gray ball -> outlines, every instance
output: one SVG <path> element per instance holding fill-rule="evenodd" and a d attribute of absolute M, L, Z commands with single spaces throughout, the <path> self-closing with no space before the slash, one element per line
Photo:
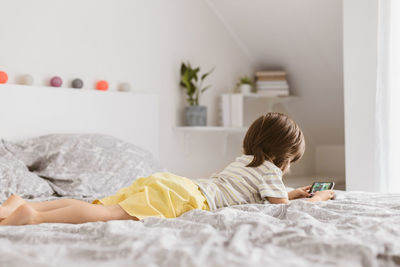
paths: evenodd
<path fill-rule="evenodd" d="M 131 90 L 131 87 L 129 83 L 123 83 L 119 85 L 118 90 L 119 91 L 123 92 L 127 92 Z"/>
<path fill-rule="evenodd" d="M 34 80 L 32 76 L 28 74 L 26 74 L 19 77 L 19 83 L 23 85 L 32 85 Z"/>
<path fill-rule="evenodd" d="M 82 80 L 80 79 L 74 79 L 72 82 L 72 88 L 81 89 L 83 86 L 84 85 Z"/>

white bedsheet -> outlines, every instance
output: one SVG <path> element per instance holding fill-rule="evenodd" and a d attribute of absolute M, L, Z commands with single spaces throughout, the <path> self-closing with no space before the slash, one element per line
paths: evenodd
<path fill-rule="evenodd" d="M 79 225 L 57 224 L 46 224 L 27 226 L 0 226 L 0 266 L 193 266 L 308 266 L 387 266 L 400 265 L 400 195 L 377 194 L 358 192 L 339 194 L 337 200 L 320 203 L 310 203 L 300 200 L 292 202 L 288 205 L 244 205 L 221 209 L 213 213 L 197 210 L 189 212 L 176 219 L 164 219 L 150 218 L 139 222 L 131 221 L 117 221 L 89 223 Z"/>

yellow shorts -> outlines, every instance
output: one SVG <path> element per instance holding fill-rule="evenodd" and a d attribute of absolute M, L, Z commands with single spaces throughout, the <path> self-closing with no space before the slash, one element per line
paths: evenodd
<path fill-rule="evenodd" d="M 205 197 L 196 184 L 188 178 L 182 177 L 169 173 L 156 173 L 151 176 L 135 180 L 132 185 L 121 189 L 114 195 L 98 200 L 94 200 L 92 204 L 102 204 L 106 206 L 118 204 L 122 208 L 130 215 L 142 219 L 148 217 L 175 218 L 186 212 L 194 209 L 209 210 L 209 206 Z"/>

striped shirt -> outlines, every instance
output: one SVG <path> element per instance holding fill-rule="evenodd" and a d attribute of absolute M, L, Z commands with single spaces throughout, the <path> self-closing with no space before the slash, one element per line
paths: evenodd
<path fill-rule="evenodd" d="M 272 163 L 268 161 L 263 162 L 259 167 L 246 167 L 253 159 L 253 155 L 242 155 L 220 172 L 213 175 L 208 179 L 200 179 L 194 180 L 206 197 L 211 211 L 212 210 L 233 205 L 259 203 L 269 203 L 265 197 L 284 198 L 288 198 L 287 192 L 282 180 L 282 171 Z"/>

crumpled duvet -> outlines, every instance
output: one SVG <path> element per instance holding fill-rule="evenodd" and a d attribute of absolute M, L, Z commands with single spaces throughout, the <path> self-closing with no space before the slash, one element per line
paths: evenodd
<path fill-rule="evenodd" d="M 59 224 L 46 224 L 26 226 L 0 226 L 0 266 L 141 266 L 323 266 L 393 266 L 400 265 L 400 194 L 380 194 L 360 192 L 341 193 L 336 200 L 318 203 L 311 203 L 301 200 L 292 201 L 289 205 L 256 204 L 236 206 L 220 209 L 214 212 L 196 210 L 186 213 L 175 219 L 148 218 L 142 221 L 117 221 L 89 223 L 77 225 Z"/>

